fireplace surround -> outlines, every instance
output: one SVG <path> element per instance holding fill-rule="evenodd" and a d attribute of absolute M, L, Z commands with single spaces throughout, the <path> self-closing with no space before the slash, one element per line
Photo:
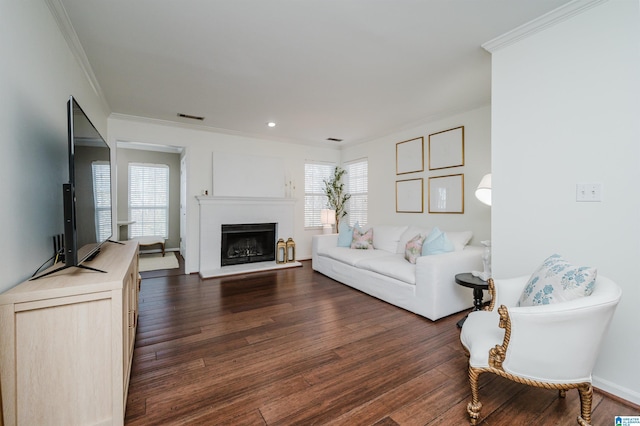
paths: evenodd
<path fill-rule="evenodd" d="M 210 278 L 255 271 L 303 266 L 300 262 L 278 264 L 273 260 L 222 266 L 221 251 L 222 237 L 221 229 L 222 225 L 248 224 L 259 223 L 277 223 L 273 246 L 275 251 L 275 242 L 279 238 L 286 240 L 290 237 L 295 238 L 294 213 L 295 199 L 281 197 L 239 197 L 197 196 L 200 212 L 200 229 L 199 273 L 202 278 Z"/>

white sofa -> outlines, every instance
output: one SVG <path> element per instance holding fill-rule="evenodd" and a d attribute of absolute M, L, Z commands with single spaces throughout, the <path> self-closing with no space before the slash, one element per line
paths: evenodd
<path fill-rule="evenodd" d="M 455 246 L 455 251 L 441 254 L 420 256 L 414 265 L 405 259 L 404 250 L 407 242 L 419 233 L 427 234 L 429 230 L 405 226 L 373 226 L 373 250 L 362 250 L 345 247 L 338 247 L 338 234 L 318 235 L 313 236 L 312 249 L 312 268 L 329 277 L 396 306 L 400 307 L 434 321 L 473 306 L 472 290 L 461 286 L 455 283 L 455 274 L 483 270 L 482 260 L 483 248 L 467 245 L 472 235 L 470 231 L 462 232 L 445 232 Z"/>

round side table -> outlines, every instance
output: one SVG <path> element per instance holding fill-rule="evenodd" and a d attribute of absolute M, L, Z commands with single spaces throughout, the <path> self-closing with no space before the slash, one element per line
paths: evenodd
<path fill-rule="evenodd" d="M 473 289 L 474 307 L 473 311 L 481 310 L 483 302 L 483 290 L 488 290 L 488 283 L 480 278 L 475 276 L 470 273 L 462 273 L 455 275 L 455 282 L 460 285 L 466 287 Z M 464 323 L 466 316 L 457 323 L 457 324 L 460 329 Z"/>

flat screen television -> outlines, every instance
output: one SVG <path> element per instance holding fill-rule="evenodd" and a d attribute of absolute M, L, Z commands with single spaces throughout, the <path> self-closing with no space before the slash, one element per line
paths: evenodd
<path fill-rule="evenodd" d="M 93 269 L 80 264 L 96 255 L 102 245 L 112 237 L 111 197 L 111 161 L 110 148 L 93 125 L 76 100 L 71 96 L 67 104 L 69 168 L 69 183 L 63 185 L 64 205 L 65 268 L 77 266 Z"/>

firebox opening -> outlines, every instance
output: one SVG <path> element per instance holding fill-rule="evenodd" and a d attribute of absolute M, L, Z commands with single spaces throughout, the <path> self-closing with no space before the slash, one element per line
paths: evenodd
<path fill-rule="evenodd" d="M 221 225 L 222 238 L 221 239 L 221 266 L 233 265 L 256 262 L 271 261 L 275 261 L 276 231 L 277 223 L 256 223 L 252 224 L 237 224 Z"/>

